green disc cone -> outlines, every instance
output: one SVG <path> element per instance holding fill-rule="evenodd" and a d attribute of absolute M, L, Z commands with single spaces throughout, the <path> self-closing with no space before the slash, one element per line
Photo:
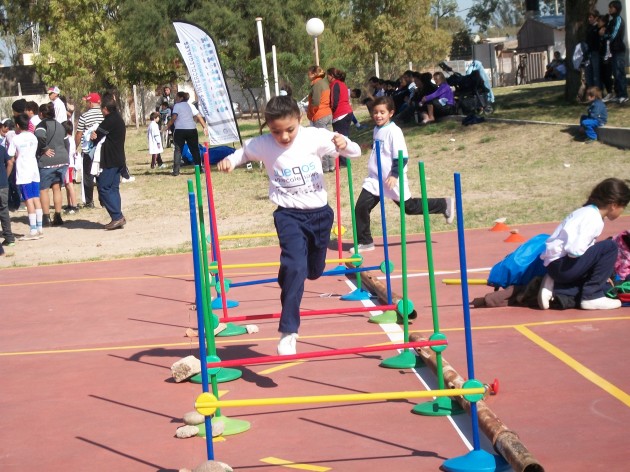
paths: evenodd
<path fill-rule="evenodd" d="M 226 368 L 221 368 L 216 374 L 217 383 L 223 383 L 231 381 L 238 379 L 242 376 L 242 371 L 238 369 Z M 198 384 L 202 384 L 202 377 L 200 373 L 190 378 L 190 382 Z M 211 375 L 215 371 L 212 369 L 208 369 L 208 375 Z"/>
<path fill-rule="evenodd" d="M 418 404 L 410 411 L 415 414 L 427 416 L 449 416 L 461 414 L 465 411 L 459 404 L 457 401 L 449 397 L 437 397 L 435 400 Z"/>
<path fill-rule="evenodd" d="M 247 334 L 247 329 L 244 327 L 232 324 L 233 323 L 227 323 L 227 327 L 223 330 L 218 333 L 216 337 L 240 336 L 239 335 Z"/>
<path fill-rule="evenodd" d="M 379 364 L 381 367 L 398 369 L 411 368 L 416 367 L 417 361 L 417 357 L 412 351 L 406 350 L 401 353 L 393 357 L 384 360 Z"/>
<path fill-rule="evenodd" d="M 389 310 L 377 315 L 371 316 L 367 322 L 373 323 L 382 324 L 392 323 L 396 323 L 398 318 L 397 312 L 393 310 Z"/>
<path fill-rule="evenodd" d="M 224 424 L 224 431 L 221 436 L 226 436 L 238 434 L 249 430 L 251 426 L 249 422 L 242 420 L 234 419 L 224 416 L 213 417 L 212 421 L 222 421 Z M 196 426 L 199 428 L 199 432 L 196 436 L 202 437 L 206 437 L 205 423 Z"/>

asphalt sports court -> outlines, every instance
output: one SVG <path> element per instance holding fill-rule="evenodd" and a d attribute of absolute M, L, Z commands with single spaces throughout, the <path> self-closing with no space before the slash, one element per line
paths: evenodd
<path fill-rule="evenodd" d="M 196 327 L 194 279 L 191 254 L 176 255 L 3 270 L 0 274 L 3 326 L 0 336 L 1 376 L 0 471 L 10 472 L 26 470 L 65 471 L 174 471 L 197 466 L 207 458 L 205 438 L 175 439 L 175 431 L 201 391 L 200 384 L 173 382 L 170 366 L 187 355 L 199 356 L 197 340 L 185 337 L 186 328 Z M 475 378 L 484 383 L 498 381 L 499 392 L 484 401 L 547 471 L 623 471 L 630 456 L 627 442 L 630 420 L 630 381 L 625 364 L 630 352 L 627 335 L 630 324 L 630 310 L 626 307 L 608 312 L 550 311 L 514 307 L 471 309 Z M 214 439 L 214 458 L 242 471 L 364 471 L 368 470 L 437 471 L 445 460 L 467 454 L 472 444 L 470 416 L 430 417 L 410 413 L 412 407 L 426 399 L 222 408 L 223 417 L 250 422 L 248 431 Z M 437 379 L 429 368 L 389 369 L 378 365 L 395 353 L 384 351 L 240 367 L 242 378 L 219 384 L 221 400 L 416 391 L 437 388 Z M 339 296 L 350 292 L 357 277 L 338 275 L 307 281 L 302 310 L 342 309 L 335 315 L 303 316 L 298 345 L 298 353 L 379 345 L 403 340 L 401 325 L 368 323 L 378 308 L 367 306 L 364 312 L 343 314 L 343 308 L 378 302 L 340 301 Z M 461 286 L 440 283 L 444 278 L 460 278 L 457 231 L 432 234 L 440 330 L 449 340 L 443 357 L 466 379 L 469 367 L 466 358 Z M 421 233 L 407 235 L 408 291 L 419 317 L 410 324 L 410 333 L 433 334 L 425 239 Z M 508 234 L 481 229 L 465 231 L 468 277 L 485 279 L 489 268 L 517 246 L 503 241 Z M 218 356 L 223 360 L 276 355 L 277 319 L 250 321 L 260 329 L 258 333 L 216 338 Z M 279 312 L 279 288 L 275 282 L 230 289 L 227 298 L 240 303 L 227 314 L 237 316 Z M 223 251 L 223 264 L 246 264 L 279 260 L 276 247 Z M 226 277 L 234 282 L 276 277 L 276 267 L 226 270 Z M 392 292 L 402 294 L 400 240 L 390 238 L 389 253 L 396 266 L 391 278 Z M 555 224 L 520 226 L 519 231 L 525 238 L 552 231 Z M 607 223 L 604 236 L 611 236 L 629 227 L 630 216 Z M 365 264 L 379 265 L 383 258 L 382 245 L 365 256 Z M 492 290 L 484 285 L 469 285 L 470 300 Z M 481 447 L 493 454 L 491 441 L 482 435 Z M 330 258 L 339 257 L 331 248 Z"/>

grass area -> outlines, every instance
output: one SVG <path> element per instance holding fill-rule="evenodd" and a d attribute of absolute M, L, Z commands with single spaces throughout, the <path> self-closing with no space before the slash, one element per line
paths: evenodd
<path fill-rule="evenodd" d="M 424 161 L 429 198 L 453 195 L 453 174 L 461 174 L 465 228 L 490 227 L 496 218 L 507 217 L 510 225 L 561 220 L 567 213 L 583 203 L 591 188 L 603 178 L 627 174 L 630 164 L 629 152 L 596 143 L 589 146 L 575 141 L 565 125 L 527 125 L 490 122 L 466 127 L 455 121 L 445 121 L 427 126 L 410 125 L 404 128 L 410 158 L 409 177 L 413 196 L 420 196 L 419 163 Z M 272 214 L 274 208 L 267 197 L 268 181 L 265 170 L 256 165 L 250 170 L 241 167 L 230 174 L 211 173 L 219 235 L 231 235 L 274 232 Z M 129 130 L 127 142 L 128 158 L 132 172 L 138 178 L 134 198 L 130 199 L 126 212 L 132 217 L 154 217 L 158 214 L 184 215 L 189 212 L 185 179 L 170 177 L 167 172 L 158 173 L 150 171 L 144 131 Z M 576 124 L 587 105 L 566 105 L 563 100 L 564 89 L 562 83 L 544 83 L 496 89 L 496 117 Z M 367 162 L 372 135 L 372 126 L 365 109 L 359 109 L 356 114 L 369 128 L 363 132 L 352 128 L 350 137 L 364 147 L 363 156 L 352 163 L 352 182 L 356 199 L 367 170 Z M 348 174 L 343 168 L 340 181 L 343 225 L 351 227 Z M 611 104 L 609 124 L 620 126 L 630 122 L 630 108 Z M 389 233 L 398 234 L 400 226 L 399 208 L 389 201 L 385 203 Z M 227 248 L 276 243 L 275 238 L 259 238 L 254 240 L 240 239 L 223 241 L 222 247 Z M 258 135 L 258 121 L 238 120 L 243 138 Z M 422 217 L 407 217 L 407 231 L 422 232 Z M 333 174 L 326 174 L 331 206 L 335 207 L 335 179 Z M 442 216 L 431 216 L 432 231 L 449 229 Z M 374 235 L 380 235 L 380 211 L 374 209 L 372 224 Z M 169 165 L 173 155 L 167 149 L 165 159 Z M 184 247 L 173 250 L 188 250 Z"/>

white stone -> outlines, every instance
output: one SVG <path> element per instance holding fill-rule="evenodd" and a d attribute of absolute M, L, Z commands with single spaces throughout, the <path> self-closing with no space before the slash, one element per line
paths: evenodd
<path fill-rule="evenodd" d="M 171 367 L 172 376 L 175 382 L 181 382 L 201 372 L 201 363 L 198 359 L 191 355 L 190 355 L 174 363 Z"/>
<path fill-rule="evenodd" d="M 204 423 L 205 419 L 203 415 L 196 411 L 192 411 L 185 413 L 183 417 L 183 420 L 186 425 L 198 425 Z"/>
<path fill-rule="evenodd" d="M 257 325 L 255 325 L 249 324 L 251 325 L 246 325 L 245 327 L 248 333 L 249 334 L 258 333 L 259 331 L 259 329 Z"/>
<path fill-rule="evenodd" d="M 187 426 L 182 426 L 178 428 L 177 428 L 175 437 L 179 438 L 188 438 L 197 436 L 199 432 L 199 428 L 197 426 L 185 425 Z"/>

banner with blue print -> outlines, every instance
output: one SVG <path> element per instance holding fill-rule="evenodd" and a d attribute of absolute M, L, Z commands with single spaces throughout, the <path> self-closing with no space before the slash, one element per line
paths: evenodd
<path fill-rule="evenodd" d="M 178 21 L 173 23 L 179 39 L 178 47 L 189 72 L 198 101 L 199 110 L 206 120 L 208 128 L 208 137 L 211 145 L 217 145 L 229 143 L 240 142 L 240 135 L 232 107 L 232 102 L 224 78 L 217 51 L 214 42 L 208 33 L 198 26 L 188 22 Z"/>

